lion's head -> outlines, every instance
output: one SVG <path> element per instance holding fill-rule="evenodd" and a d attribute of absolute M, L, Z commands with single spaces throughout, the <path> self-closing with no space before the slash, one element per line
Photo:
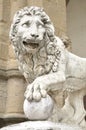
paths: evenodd
<path fill-rule="evenodd" d="M 50 19 L 47 14 L 46 14 L 42 8 L 38 7 L 24 7 L 26 8 L 22 9 L 15 14 L 12 26 L 11 25 L 10 37 L 13 43 L 13 45 L 19 47 L 17 48 L 21 48 L 21 51 L 26 52 L 33 53 L 38 50 L 41 46 L 45 46 L 42 44 L 44 44 L 46 39 L 45 40 L 45 35 L 49 36 L 47 37 L 52 37 L 54 34 L 54 28 L 52 24 L 51 23 Z"/>

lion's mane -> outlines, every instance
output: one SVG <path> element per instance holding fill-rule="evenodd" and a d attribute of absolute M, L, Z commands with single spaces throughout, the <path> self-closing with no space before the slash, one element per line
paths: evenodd
<path fill-rule="evenodd" d="M 11 26 L 10 34 L 10 38 L 12 42 L 15 52 L 16 55 L 18 60 L 20 63 L 20 69 L 27 80 L 28 82 L 33 81 L 34 77 L 33 75 L 35 75 L 31 70 L 30 65 L 29 67 L 30 63 L 31 65 L 32 55 L 26 52 L 23 47 L 19 44 L 17 40 L 18 36 L 17 34 L 18 30 L 18 26 L 20 22 L 22 17 L 25 15 L 37 15 L 41 17 L 41 20 L 44 24 L 46 31 L 46 35 L 47 33 L 45 40 L 46 44 L 48 45 L 47 48 L 48 48 L 47 51 L 47 56 L 48 54 L 47 59 L 48 59 L 45 64 L 47 64 L 46 68 L 44 65 L 45 69 L 46 70 L 40 70 L 42 69 L 37 70 L 37 71 L 38 75 L 36 73 L 36 76 L 38 76 L 49 72 L 51 71 L 53 65 L 53 71 L 57 71 L 57 68 L 59 63 L 58 63 L 60 59 L 60 49 L 57 42 L 56 37 L 54 34 L 54 28 L 49 17 L 44 11 L 42 8 L 38 7 L 26 7 L 22 9 L 15 14 L 12 25 Z M 41 71 L 41 73 L 39 72 L 38 71 Z M 52 49 L 54 50 L 51 50 Z M 27 60 L 28 59 L 30 60 Z"/>

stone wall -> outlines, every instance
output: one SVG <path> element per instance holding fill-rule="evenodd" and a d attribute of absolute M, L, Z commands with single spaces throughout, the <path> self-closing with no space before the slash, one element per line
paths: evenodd
<path fill-rule="evenodd" d="M 12 20 L 15 13 L 18 10 L 25 6 L 30 5 L 28 6 L 34 5 L 43 7 L 52 20 L 53 24 L 54 23 L 56 31 L 56 34 L 60 36 L 61 37 L 64 35 L 66 35 L 66 7 L 65 0 L 0 0 L 0 116 L 1 120 L 3 117 L 4 121 L 12 123 L 13 122 L 18 122 L 24 119 L 25 119 L 25 117 L 23 111 L 23 106 L 25 86 L 25 80 L 21 73 L 19 72 L 18 67 L 18 62 L 16 61 L 14 51 L 10 43 L 9 38 L 9 31 Z M 61 92 L 59 95 L 59 100 L 61 106 L 63 102 L 63 96 Z"/>

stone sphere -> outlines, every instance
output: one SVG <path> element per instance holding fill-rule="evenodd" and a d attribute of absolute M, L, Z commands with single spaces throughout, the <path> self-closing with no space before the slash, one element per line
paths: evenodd
<path fill-rule="evenodd" d="M 24 112 L 27 118 L 31 120 L 44 120 L 48 119 L 51 115 L 53 110 L 54 104 L 53 100 L 52 99 L 48 94 L 46 97 L 47 98 L 40 98 L 42 99 L 38 102 L 34 101 L 29 101 L 26 99 L 25 99 L 23 107 L 24 107 Z"/>

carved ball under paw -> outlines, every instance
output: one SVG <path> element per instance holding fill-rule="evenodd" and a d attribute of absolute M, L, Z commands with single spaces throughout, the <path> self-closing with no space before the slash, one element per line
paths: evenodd
<path fill-rule="evenodd" d="M 47 98 L 40 98 L 42 99 L 38 102 L 37 102 L 33 100 L 34 101 L 29 101 L 26 99 L 25 99 L 24 104 L 23 108 L 24 106 L 24 112 L 27 118 L 31 120 L 44 120 L 48 119 L 51 115 L 53 110 L 54 105 L 54 101 L 52 99 L 48 94 L 46 97 Z"/>

